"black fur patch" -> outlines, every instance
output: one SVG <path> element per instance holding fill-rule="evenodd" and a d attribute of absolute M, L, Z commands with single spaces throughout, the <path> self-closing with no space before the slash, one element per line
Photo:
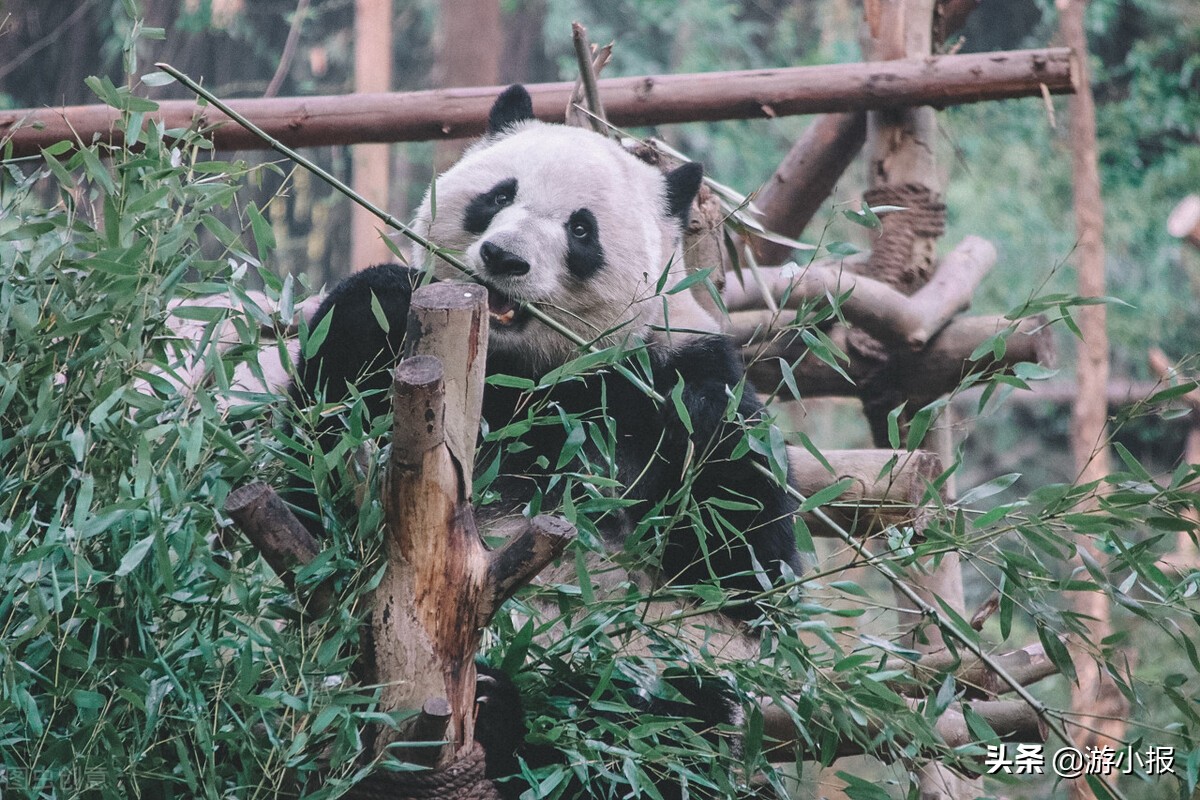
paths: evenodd
<path fill-rule="evenodd" d="M 522 85 L 512 85 L 499 95 L 490 111 L 486 130 L 487 134 L 495 134 L 512 125 L 522 121 L 534 119 L 531 97 Z"/>
<path fill-rule="evenodd" d="M 681 224 L 686 225 L 691 205 L 699 190 L 703 177 L 703 168 L 701 164 L 694 162 L 688 162 L 666 174 L 668 214 L 679 219 Z"/>
<path fill-rule="evenodd" d="M 567 256 L 567 266 L 572 275 L 579 279 L 587 279 L 597 272 L 604 264 L 604 253 L 600 240 L 600 234 L 597 220 L 590 210 L 583 208 L 573 212 L 565 225 L 568 249 Z"/>
<path fill-rule="evenodd" d="M 479 194 L 468 203 L 464 214 L 463 227 L 466 232 L 477 235 L 486 231 L 497 213 L 515 201 L 518 185 L 516 178 L 510 178 L 498 183 L 486 192 Z"/>

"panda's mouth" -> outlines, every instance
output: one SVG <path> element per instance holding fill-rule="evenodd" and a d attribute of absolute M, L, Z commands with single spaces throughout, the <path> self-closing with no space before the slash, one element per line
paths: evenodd
<path fill-rule="evenodd" d="M 510 328 L 524 321 L 528 314 L 522 307 L 520 302 L 488 285 L 488 305 L 489 317 L 493 325 L 502 328 Z"/>

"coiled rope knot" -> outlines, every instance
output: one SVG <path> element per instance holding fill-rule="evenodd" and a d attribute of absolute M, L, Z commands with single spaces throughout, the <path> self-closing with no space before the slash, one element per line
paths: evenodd
<path fill-rule="evenodd" d="M 444 769 L 432 771 L 392 772 L 376 772 L 354 786 L 344 797 L 354 800 L 500 800 L 501 797 L 492 781 L 486 777 L 483 749 L 476 743 L 473 748 Z"/>
<path fill-rule="evenodd" d="M 903 292 L 910 293 L 928 280 L 929 275 L 921 274 L 922 266 L 913 263 L 913 247 L 916 237 L 936 238 L 942 235 L 945 229 L 946 206 L 926 187 L 914 184 L 881 185 L 863 193 L 864 201 L 870 206 L 897 206 L 904 210 L 880 212 L 879 216 L 882 226 L 881 232 L 874 244 L 865 274 L 877 280 L 884 281 Z"/>

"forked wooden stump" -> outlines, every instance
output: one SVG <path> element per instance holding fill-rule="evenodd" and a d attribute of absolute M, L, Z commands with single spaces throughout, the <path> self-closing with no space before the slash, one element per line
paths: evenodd
<path fill-rule="evenodd" d="M 373 620 L 377 676 L 382 687 L 381 708 L 386 711 L 427 708 L 430 700 L 445 698 L 449 714 L 418 715 L 405 731 L 383 733 L 375 744 L 378 751 L 398 740 L 428 741 L 430 717 L 437 716 L 447 744 L 429 764 L 442 767 L 469 753 L 473 740 L 476 672 L 474 662 L 484 628 L 502 603 L 562 552 L 575 531 L 559 518 L 537 517 L 495 552 L 482 544 L 470 503 L 474 445 L 479 429 L 486 354 L 487 290 L 475 284 L 441 283 L 420 288 L 414 293 L 406 348 L 411 354 L 394 371 L 392 448 L 384 483 L 386 572 L 376 593 Z"/>

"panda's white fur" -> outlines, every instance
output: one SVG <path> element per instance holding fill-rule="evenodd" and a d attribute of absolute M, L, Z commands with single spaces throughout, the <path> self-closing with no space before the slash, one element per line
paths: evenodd
<path fill-rule="evenodd" d="M 512 299 L 532 303 L 553 316 L 584 339 L 604 346 L 621 344 L 632 338 L 662 337 L 672 344 L 696 332 L 715 333 L 720 326 L 688 291 L 663 296 L 657 292 L 665 269 L 667 288 L 685 277 L 679 221 L 668 213 L 667 187 L 662 172 L 630 154 L 614 141 L 579 128 L 522 119 L 476 142 L 454 166 L 438 177 L 416 215 L 413 228 L 440 247 L 461 253 L 461 258 L 482 282 Z M 539 323 L 519 328 L 492 323 L 490 335 L 492 351 L 510 351 L 537 373 L 557 367 L 578 353 L 578 345 Z M 563 222 L 582 207 L 593 214 L 603 240 L 604 268 L 594 277 L 579 280 L 562 266 L 570 234 Z M 469 202 L 509 179 L 518 187 L 511 204 L 498 211 L 482 234 L 465 231 L 463 222 Z M 489 271 L 480 251 L 486 242 L 504 248 L 528 262 L 530 271 L 522 275 L 500 275 Z M 442 279 L 463 279 L 454 268 L 419 247 L 413 259 L 418 268 L 432 267 Z"/>

